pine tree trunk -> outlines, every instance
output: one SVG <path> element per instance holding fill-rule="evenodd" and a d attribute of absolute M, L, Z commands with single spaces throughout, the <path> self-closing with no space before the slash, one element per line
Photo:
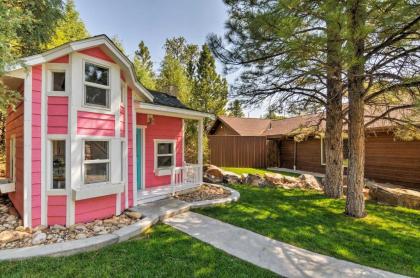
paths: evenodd
<path fill-rule="evenodd" d="M 342 120 L 342 90 L 343 92 L 341 77 L 341 34 L 340 25 L 335 16 L 328 16 L 326 21 L 327 25 L 327 96 L 326 119 L 325 144 L 326 172 L 324 187 L 325 195 L 331 198 L 341 198 L 343 194 L 343 153 L 342 130 L 343 123 Z M 338 5 L 334 1 L 330 1 L 329 10 L 336 11 Z"/>
<path fill-rule="evenodd" d="M 347 215 L 355 217 L 363 217 L 366 215 L 365 210 L 365 202 L 363 193 L 364 183 L 365 144 L 364 123 L 364 101 L 363 94 L 364 90 L 363 85 L 364 68 L 365 62 L 363 57 L 364 51 L 364 36 L 362 31 L 365 27 L 366 7 L 363 0 L 350 1 L 348 8 L 350 35 L 349 42 L 351 49 L 351 62 L 348 75 L 349 111 L 349 159 L 348 186 L 345 211 Z"/>

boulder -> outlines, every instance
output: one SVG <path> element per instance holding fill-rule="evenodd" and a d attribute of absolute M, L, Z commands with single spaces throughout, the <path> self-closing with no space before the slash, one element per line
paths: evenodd
<path fill-rule="evenodd" d="M 39 231 L 40 232 L 37 232 L 33 235 L 32 242 L 33 245 L 38 245 L 44 243 L 47 239 L 47 234 Z"/>
<path fill-rule="evenodd" d="M 280 174 L 274 173 L 265 173 L 264 176 L 265 179 L 268 184 L 272 186 L 281 186 L 284 182 L 284 176 Z"/>
<path fill-rule="evenodd" d="M 295 177 L 288 176 L 284 176 L 284 182 L 287 183 L 297 183 L 299 180 Z"/>
<path fill-rule="evenodd" d="M 207 165 L 203 167 L 204 174 L 203 175 L 203 179 L 205 182 L 214 183 L 222 183 L 223 181 L 223 170 L 213 165 Z"/>
<path fill-rule="evenodd" d="M 265 179 L 260 175 L 256 174 L 248 174 L 245 180 L 245 183 L 253 186 L 257 186 L 262 187 L 266 185 L 267 185 L 267 183 Z"/>
<path fill-rule="evenodd" d="M 136 220 L 141 218 L 142 217 L 142 213 L 135 211 L 127 211 L 125 214 L 132 219 Z"/>
<path fill-rule="evenodd" d="M 227 171 L 223 171 L 223 182 L 229 184 L 236 184 L 241 183 L 241 176 L 235 173 Z"/>
<path fill-rule="evenodd" d="M 322 191 L 322 187 L 318 181 L 313 175 L 307 174 L 302 174 L 299 178 L 301 184 L 303 188 L 312 189 Z"/>
<path fill-rule="evenodd" d="M 8 230 L 0 233 L 0 243 L 7 243 L 22 239 L 31 236 L 29 233 L 18 231 L 14 231 Z"/>
<path fill-rule="evenodd" d="M 401 206 L 414 209 L 420 209 L 420 192 L 413 190 L 398 187 L 394 185 L 388 184 L 381 184 L 370 181 L 367 181 L 365 184 L 369 191 L 369 195 L 372 200 L 382 203 Z"/>

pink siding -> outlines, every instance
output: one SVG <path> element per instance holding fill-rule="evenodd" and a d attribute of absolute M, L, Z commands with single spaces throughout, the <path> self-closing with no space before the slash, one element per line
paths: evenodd
<path fill-rule="evenodd" d="M 60 57 L 53 60 L 48 63 L 69 63 L 69 55 L 65 55 L 65 56 Z"/>
<path fill-rule="evenodd" d="M 41 145 L 41 100 L 42 78 L 42 68 L 41 64 L 36 66 L 32 67 L 32 226 L 34 227 L 40 225 L 41 215 Z"/>
<path fill-rule="evenodd" d="M 164 176 L 156 176 L 154 173 L 154 139 L 165 139 L 176 140 L 176 166 L 182 166 L 182 157 L 183 152 L 182 147 L 182 119 L 171 117 L 154 115 L 154 119 L 153 124 L 149 124 L 145 130 L 145 170 L 146 188 L 170 184 L 170 175 Z M 147 114 L 136 114 L 136 123 L 145 123 L 147 119 Z"/>
<path fill-rule="evenodd" d="M 75 223 L 80 223 L 92 221 L 98 219 L 102 219 L 106 218 L 111 217 L 115 215 L 116 209 L 116 195 L 110 195 L 89 199 L 77 201 L 75 203 Z"/>
<path fill-rule="evenodd" d="M 65 196 L 48 196 L 48 201 L 47 199 L 48 204 L 47 211 L 47 219 L 48 225 L 55 225 L 53 224 L 65 225 L 66 223 L 66 201 L 67 197 Z"/>
<path fill-rule="evenodd" d="M 9 109 L 6 121 L 6 176 L 10 177 L 10 169 L 11 165 L 9 165 L 10 153 L 10 139 L 11 135 L 14 135 L 16 139 L 16 160 L 15 164 L 16 168 L 16 173 L 15 192 L 9 194 L 9 197 L 12 202 L 14 206 L 21 216 L 23 216 L 23 200 L 24 192 L 23 188 L 24 176 L 24 150 L 23 152 L 24 145 L 23 143 L 24 129 L 23 125 L 24 121 L 24 105 L 23 101 L 16 106 L 15 110 Z"/>
<path fill-rule="evenodd" d="M 120 137 L 125 137 L 125 109 L 123 105 L 121 103 L 120 110 Z"/>
<path fill-rule="evenodd" d="M 48 103 L 47 134 L 67 134 L 68 128 L 68 97 L 56 96 L 49 96 L 47 101 Z"/>
<path fill-rule="evenodd" d="M 79 51 L 80 53 L 94 57 L 100 59 L 110 62 L 115 63 L 113 59 L 106 54 L 100 47 L 93 47 L 95 48 L 91 48 Z"/>
<path fill-rule="evenodd" d="M 127 118 L 128 126 L 128 179 L 128 203 L 129 207 L 133 206 L 133 154 L 134 156 L 133 149 L 133 139 L 134 135 L 132 126 L 133 122 L 132 105 L 132 91 L 130 87 L 128 87 L 127 94 L 127 100 L 128 120 Z"/>
<path fill-rule="evenodd" d="M 113 115 L 97 113 L 78 111 L 77 126 L 77 132 L 79 135 L 110 136 L 115 136 L 115 116 Z"/>

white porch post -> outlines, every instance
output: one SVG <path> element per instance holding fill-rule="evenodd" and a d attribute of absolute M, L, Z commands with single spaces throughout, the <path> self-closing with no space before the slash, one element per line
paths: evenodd
<path fill-rule="evenodd" d="M 203 165 L 203 119 L 200 119 L 198 122 L 198 165 L 200 165 L 199 176 L 199 182 L 202 183 L 203 179 L 202 167 Z"/>

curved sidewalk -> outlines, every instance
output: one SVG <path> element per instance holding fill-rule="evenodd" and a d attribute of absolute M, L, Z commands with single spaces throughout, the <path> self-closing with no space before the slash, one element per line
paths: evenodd
<path fill-rule="evenodd" d="M 177 229 L 243 260 L 247 261 L 263 268 L 268 269 L 282 276 L 289 277 L 405 277 L 400 275 L 342 260 L 308 251 L 261 235 L 220 221 L 200 214 L 190 212 L 186 212 L 164 220 L 165 223 Z"/>

